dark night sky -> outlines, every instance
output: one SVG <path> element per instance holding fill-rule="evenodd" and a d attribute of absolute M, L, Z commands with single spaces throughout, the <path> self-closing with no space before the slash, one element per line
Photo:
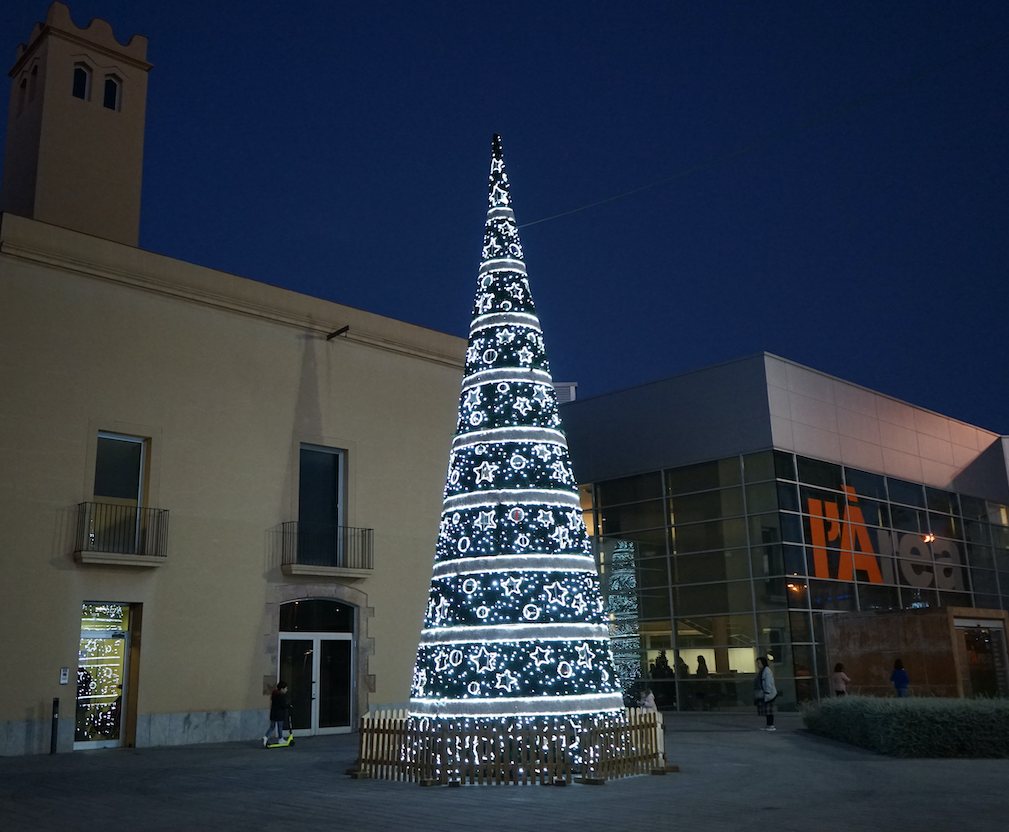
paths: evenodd
<path fill-rule="evenodd" d="M 527 262 L 556 380 L 577 380 L 582 397 L 766 351 L 991 430 L 1009 434 L 1006 324 L 1009 317 L 1009 38 L 969 54 L 1009 34 L 1009 4 L 1002 0 L 799 2 L 406 2 L 215 2 L 184 0 L 71 0 L 76 24 L 103 16 L 123 41 L 138 32 L 149 37 L 149 78 L 141 246 L 150 250 L 459 335 L 467 332 L 482 239 L 491 133 L 501 132 L 520 226 L 702 167 L 633 195 L 521 229 Z M 48 6 L 44 0 L 17 0 L 0 5 L 0 26 L 7 63 Z M 859 101 L 849 108 L 729 159 L 721 158 Z"/>

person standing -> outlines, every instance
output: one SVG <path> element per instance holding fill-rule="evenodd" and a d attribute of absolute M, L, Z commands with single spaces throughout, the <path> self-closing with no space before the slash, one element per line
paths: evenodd
<path fill-rule="evenodd" d="M 778 693 L 774 683 L 774 678 L 769 666 L 767 656 L 759 656 L 756 660 L 757 672 L 754 681 L 754 699 L 757 709 L 758 716 L 766 716 L 766 725 L 760 730 L 775 731 L 773 711 L 773 702 Z"/>
<path fill-rule="evenodd" d="M 651 689 L 647 688 L 643 691 L 639 702 L 639 706 L 642 710 L 656 712 L 657 708 L 654 695 Z"/>
<path fill-rule="evenodd" d="M 894 685 L 897 697 L 904 698 L 908 697 L 909 679 L 908 674 L 901 659 L 897 659 L 894 664 L 894 669 L 891 675 L 890 680 Z"/>
<path fill-rule="evenodd" d="M 267 747 L 271 733 L 276 728 L 278 741 L 283 741 L 283 723 L 290 707 L 287 696 L 287 683 L 280 679 L 276 688 L 271 694 L 270 725 L 266 734 L 263 738 L 263 748 Z"/>
<path fill-rule="evenodd" d="M 834 672 L 832 676 L 832 682 L 835 696 L 840 697 L 846 695 L 846 684 L 851 681 L 844 671 L 844 665 L 841 663 L 837 663 L 834 668 Z"/>

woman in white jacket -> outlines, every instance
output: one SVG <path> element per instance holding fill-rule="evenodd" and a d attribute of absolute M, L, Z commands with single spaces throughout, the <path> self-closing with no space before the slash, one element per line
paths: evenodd
<path fill-rule="evenodd" d="M 766 724 L 760 730 L 775 731 L 773 711 L 773 702 L 777 695 L 773 675 L 770 669 L 767 657 L 762 655 L 756 658 L 756 667 L 757 671 L 754 681 L 754 699 L 757 709 L 758 716 L 766 716 Z"/>

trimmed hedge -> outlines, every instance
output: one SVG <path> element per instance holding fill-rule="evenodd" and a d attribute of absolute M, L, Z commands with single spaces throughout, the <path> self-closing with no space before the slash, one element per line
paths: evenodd
<path fill-rule="evenodd" d="M 813 733 L 897 757 L 1009 757 L 1009 699 L 886 698 L 850 696 L 826 699 L 803 708 L 802 715 L 805 726 Z"/>

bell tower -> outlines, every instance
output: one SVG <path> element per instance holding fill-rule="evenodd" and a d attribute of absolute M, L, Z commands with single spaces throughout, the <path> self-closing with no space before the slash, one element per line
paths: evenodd
<path fill-rule="evenodd" d="M 13 68 L 9 72 L 12 82 L 0 200 L 0 210 L 129 245 L 138 245 L 147 83 L 147 74 L 152 65 L 146 62 L 147 38 L 136 34 L 125 45 L 118 43 L 108 22 L 95 18 L 83 30 L 74 25 L 67 5 L 53 1 L 44 22 L 35 24 L 27 44 L 19 45 Z"/>

